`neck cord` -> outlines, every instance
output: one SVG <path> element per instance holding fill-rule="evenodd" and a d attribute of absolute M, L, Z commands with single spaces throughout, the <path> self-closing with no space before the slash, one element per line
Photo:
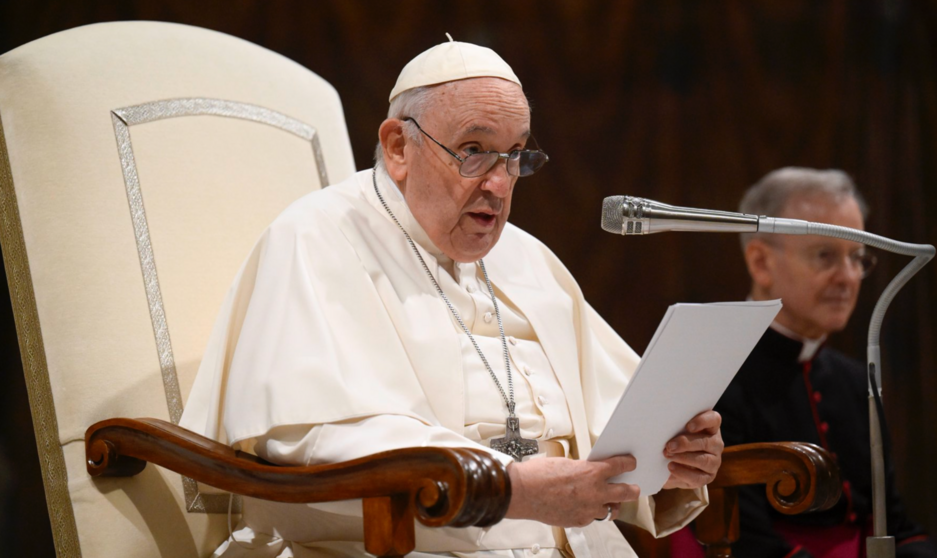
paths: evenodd
<path fill-rule="evenodd" d="M 412 239 L 393 213 L 384 199 L 379 190 L 376 179 L 376 169 L 372 169 L 372 179 L 375 193 L 387 213 L 403 233 L 406 239 L 438 293 L 449 309 L 451 313 L 470 340 L 501 394 L 509 413 L 509 417 L 515 417 L 515 406 L 514 391 L 508 350 L 501 317 L 497 301 L 482 259 L 477 262 L 482 270 L 489 293 L 495 309 L 503 351 L 505 365 L 507 373 L 507 379 L 510 397 L 508 396 L 482 351 L 457 311 L 443 291 L 433 275 Z"/>

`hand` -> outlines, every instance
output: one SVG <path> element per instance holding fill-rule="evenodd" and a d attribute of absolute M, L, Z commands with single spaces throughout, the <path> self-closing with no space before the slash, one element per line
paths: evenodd
<path fill-rule="evenodd" d="M 669 465 L 671 474 L 663 488 L 668 489 L 677 488 L 696 489 L 713 481 L 721 464 L 721 457 L 724 446 L 720 430 L 721 417 L 716 411 L 705 411 L 694 417 L 686 426 L 686 432 L 675 437 L 666 444 L 663 455 L 672 461 Z"/>
<path fill-rule="evenodd" d="M 532 519 L 546 524 L 564 527 L 582 527 L 597 519 L 604 519 L 608 513 L 608 505 L 612 510 L 612 518 L 617 516 L 621 502 L 635 500 L 639 495 L 638 486 L 626 484 L 609 484 L 608 479 L 625 472 L 633 471 L 637 465 L 634 457 L 626 455 L 593 462 L 559 458 L 539 458 L 512 464 L 508 468 L 512 489 L 512 498 L 506 517 L 517 519 Z"/>

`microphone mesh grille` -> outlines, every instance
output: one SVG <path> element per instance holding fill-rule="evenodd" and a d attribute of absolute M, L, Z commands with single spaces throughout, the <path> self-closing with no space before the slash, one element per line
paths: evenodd
<path fill-rule="evenodd" d="M 602 229 L 613 234 L 623 234 L 623 204 L 624 196 L 619 196 L 606 197 L 603 202 L 603 209 L 601 223 Z"/>

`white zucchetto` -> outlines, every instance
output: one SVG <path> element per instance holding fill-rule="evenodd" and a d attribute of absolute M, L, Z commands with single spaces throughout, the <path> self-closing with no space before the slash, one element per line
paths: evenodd
<path fill-rule="evenodd" d="M 415 88 L 476 77 L 496 77 L 521 85 L 519 80 L 509 65 L 496 53 L 491 49 L 468 43 L 454 41 L 447 33 L 449 41 L 435 46 L 418 55 L 403 68 L 393 89 L 390 94 L 389 101 L 404 91 Z"/>

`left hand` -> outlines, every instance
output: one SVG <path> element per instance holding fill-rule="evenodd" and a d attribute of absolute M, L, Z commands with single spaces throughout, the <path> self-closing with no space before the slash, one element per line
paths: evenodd
<path fill-rule="evenodd" d="M 668 489 L 678 488 L 693 489 L 701 487 L 713 481 L 721 464 L 721 457 L 724 446 L 720 430 L 721 417 L 717 412 L 710 410 L 697 415 L 686 424 L 686 432 L 675 437 L 666 444 L 663 455 L 671 461 L 669 465 L 670 475 L 663 488 Z"/>

